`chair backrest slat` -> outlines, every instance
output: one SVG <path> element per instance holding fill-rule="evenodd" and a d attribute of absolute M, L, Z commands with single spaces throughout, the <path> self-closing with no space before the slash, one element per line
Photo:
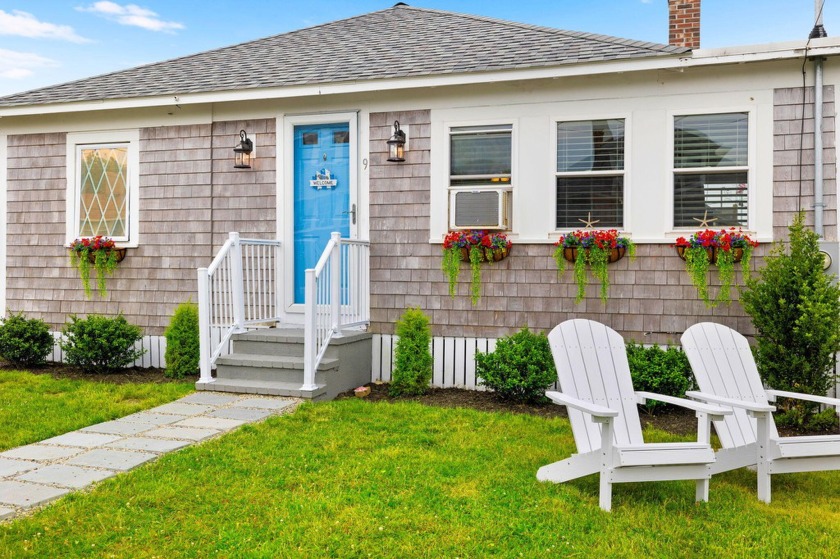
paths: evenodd
<path fill-rule="evenodd" d="M 612 329 L 594 321 L 577 319 L 564 322 L 553 329 L 548 336 L 558 373 L 558 379 L 562 392 L 582 400 L 617 410 L 621 413 L 614 421 L 615 443 L 622 445 L 644 443 L 623 338 Z M 569 416 L 578 451 L 584 453 L 600 448 L 600 426 L 592 421 L 590 417 L 569 408 Z"/>
<path fill-rule="evenodd" d="M 720 324 L 708 323 L 700 323 L 688 328 L 681 338 L 681 344 L 688 358 L 701 392 L 748 402 L 767 404 L 767 399 L 748 341 L 738 332 Z M 745 410 L 736 408 L 732 415 L 725 416 L 724 421 L 715 421 L 715 429 L 724 448 L 731 448 L 756 442 L 756 420 L 748 415 Z M 770 422 L 771 436 L 777 436 L 775 425 Z"/>

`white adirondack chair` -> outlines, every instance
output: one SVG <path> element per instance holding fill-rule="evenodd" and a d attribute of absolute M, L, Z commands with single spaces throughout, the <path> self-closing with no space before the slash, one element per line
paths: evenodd
<path fill-rule="evenodd" d="M 783 437 L 779 436 L 772 414 L 776 408 L 770 404 L 778 397 L 794 398 L 840 407 L 840 399 L 767 389 L 763 387 L 749 344 L 741 334 L 723 325 L 711 323 L 700 323 L 688 328 L 680 339 L 701 391 L 686 393 L 690 397 L 709 403 L 730 406 L 735 410 L 733 414 L 715 421 L 714 425 L 722 446 L 712 470 L 713 474 L 748 466 L 756 466 L 758 474 L 758 498 L 768 504 L 771 500 L 771 474 L 840 469 L 840 435 Z"/>
<path fill-rule="evenodd" d="M 553 329 L 548 336 L 562 392 L 549 391 L 545 394 L 555 403 L 567 406 L 574 437 L 578 452 L 567 459 L 544 466 L 537 471 L 538 480 L 559 483 L 600 472 L 600 507 L 607 511 L 611 509 L 612 483 L 670 480 L 696 480 L 696 500 L 708 501 L 710 466 L 716 459 L 709 443 L 711 419 L 732 412 L 726 409 L 689 400 L 633 390 L 624 340 L 618 333 L 604 325 L 593 321 L 578 319 L 564 322 Z M 648 398 L 687 407 L 696 411 L 698 419 L 698 442 L 649 444 L 644 442 L 637 404 L 644 404 Z"/>

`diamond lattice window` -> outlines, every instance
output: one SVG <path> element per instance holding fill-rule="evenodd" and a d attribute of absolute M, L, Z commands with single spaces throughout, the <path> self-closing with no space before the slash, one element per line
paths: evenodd
<path fill-rule="evenodd" d="M 80 177 L 79 236 L 84 237 L 103 235 L 118 239 L 127 239 L 128 232 L 128 147 L 102 147 L 90 148 L 86 147 L 80 149 L 80 162 L 81 170 Z"/>

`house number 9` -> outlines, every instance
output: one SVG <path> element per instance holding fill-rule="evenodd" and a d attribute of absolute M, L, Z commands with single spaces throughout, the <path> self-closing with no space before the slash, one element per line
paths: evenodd
<path fill-rule="evenodd" d="M 367 170 L 368 164 L 368 159 L 366 158 L 364 158 L 362 162 L 364 167 L 363 166 L 364 170 Z"/>

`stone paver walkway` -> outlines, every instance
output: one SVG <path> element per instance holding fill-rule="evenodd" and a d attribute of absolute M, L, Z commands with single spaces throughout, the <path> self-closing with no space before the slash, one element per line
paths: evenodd
<path fill-rule="evenodd" d="M 199 392 L 159 407 L 88 427 L 39 442 L 0 453 L 0 521 L 12 518 L 73 491 L 81 489 L 155 459 L 161 455 L 224 433 L 243 425 L 293 410 L 299 400 L 279 397 Z"/>

